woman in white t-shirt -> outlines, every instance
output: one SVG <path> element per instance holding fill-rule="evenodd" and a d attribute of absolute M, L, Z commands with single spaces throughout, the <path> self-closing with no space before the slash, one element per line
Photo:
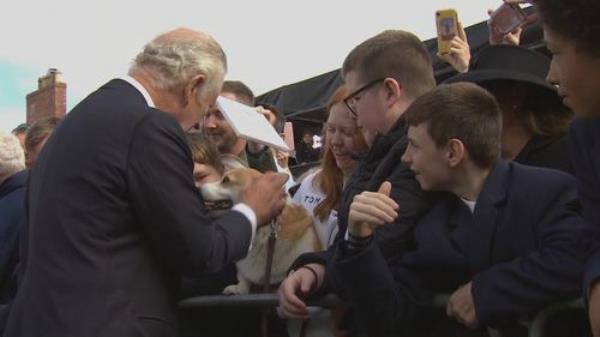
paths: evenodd
<path fill-rule="evenodd" d="M 341 196 L 344 183 L 358 163 L 355 159 L 356 154 L 366 151 L 368 147 L 363 132 L 352 117 L 343 100 L 349 94 L 343 85 L 334 92 L 327 106 L 327 115 L 323 130 L 324 140 L 323 159 L 319 170 L 305 178 L 295 195 L 293 199 L 305 207 L 312 216 L 323 248 L 324 250 L 332 244 L 337 232 L 337 213 L 336 208 Z"/>
<path fill-rule="evenodd" d="M 323 130 L 324 140 L 323 158 L 319 169 L 305 178 L 294 195 L 293 199 L 304 207 L 312 216 L 323 249 L 327 249 L 333 242 L 337 233 L 337 213 L 336 208 L 341 196 L 344 184 L 357 164 L 356 154 L 367 151 L 368 147 L 362 130 L 352 117 L 343 100 L 349 94 L 343 85 L 332 96 L 327 106 L 327 115 Z M 330 311 L 319 308 L 310 308 L 311 318 L 306 331 L 306 336 L 313 337 L 332 337 Z M 303 324 L 299 321 L 288 321 L 288 328 L 291 336 L 297 336 Z"/>

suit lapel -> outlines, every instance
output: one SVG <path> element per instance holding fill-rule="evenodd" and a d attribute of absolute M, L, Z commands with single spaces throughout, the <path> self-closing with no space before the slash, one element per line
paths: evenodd
<path fill-rule="evenodd" d="M 466 252 L 472 271 L 477 272 L 484 269 L 490 265 L 492 254 L 494 247 L 494 240 L 496 232 L 501 220 L 500 215 L 499 208 L 506 198 L 508 182 L 509 164 L 503 161 L 501 161 L 493 168 L 485 182 L 477 201 L 473 216 L 471 227 L 467 234 L 468 240 L 468 252 Z"/>

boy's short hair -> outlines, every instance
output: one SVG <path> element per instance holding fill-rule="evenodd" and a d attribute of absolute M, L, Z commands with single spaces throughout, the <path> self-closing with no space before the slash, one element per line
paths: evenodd
<path fill-rule="evenodd" d="M 535 4 L 542 23 L 552 31 L 570 40 L 574 41 L 576 46 L 581 49 L 595 55 L 600 56 L 600 24 L 599 16 L 600 14 L 600 1 L 596 0 L 535 0 Z"/>
<path fill-rule="evenodd" d="M 219 173 L 223 174 L 225 170 L 221 160 L 221 156 L 215 144 L 210 141 L 202 132 L 191 132 L 186 134 L 186 139 L 192 153 L 192 158 L 195 163 L 207 165 L 214 167 Z"/>
<path fill-rule="evenodd" d="M 343 76 L 352 71 L 356 71 L 360 80 L 366 82 L 375 80 L 384 77 L 391 77 L 397 80 L 410 98 L 415 98 L 429 91 L 435 87 L 435 80 L 430 56 L 422 42 L 414 34 L 399 30 L 387 30 L 361 43 L 350 52 L 344 61 L 342 69 Z"/>
<path fill-rule="evenodd" d="M 465 146 L 473 162 L 479 167 L 488 168 L 494 165 L 500 157 L 501 143 L 500 137 L 502 124 L 500 108 L 494 96 L 481 87 L 471 83 L 461 82 L 452 84 L 442 85 L 415 100 L 405 113 L 406 122 L 411 126 L 417 126 L 423 123 L 427 123 L 428 133 L 438 147 L 444 146 L 452 139 L 459 139 Z"/>
<path fill-rule="evenodd" d="M 238 99 L 244 103 L 249 106 L 255 106 L 255 97 L 252 91 L 247 85 L 240 81 L 231 81 L 227 80 L 229 81 L 224 81 L 221 92 L 226 92 L 234 94 Z"/>

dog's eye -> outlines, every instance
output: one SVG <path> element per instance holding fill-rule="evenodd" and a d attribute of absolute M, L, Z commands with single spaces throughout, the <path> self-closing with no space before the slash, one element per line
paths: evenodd
<path fill-rule="evenodd" d="M 230 183 L 230 178 L 227 176 L 226 176 L 222 179 L 222 183 Z"/>

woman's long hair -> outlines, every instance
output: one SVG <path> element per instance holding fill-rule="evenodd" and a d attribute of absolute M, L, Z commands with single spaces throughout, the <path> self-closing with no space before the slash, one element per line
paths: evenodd
<path fill-rule="evenodd" d="M 328 141 L 326 140 L 320 172 L 317 175 L 315 179 L 316 186 L 324 193 L 325 197 L 317 205 L 314 210 L 314 214 L 320 221 L 324 221 L 328 217 L 332 210 L 336 208 L 341 198 L 343 183 L 343 171 L 338 167 Z M 327 120 L 332 107 L 337 104 L 342 103 L 344 98 L 349 94 L 345 86 L 340 86 L 332 95 L 326 107 L 325 121 Z M 367 150 L 368 146 L 361 130 L 357 127 L 354 137 L 354 146 L 360 151 Z M 326 133 L 324 131 L 325 138 L 326 139 Z"/>

